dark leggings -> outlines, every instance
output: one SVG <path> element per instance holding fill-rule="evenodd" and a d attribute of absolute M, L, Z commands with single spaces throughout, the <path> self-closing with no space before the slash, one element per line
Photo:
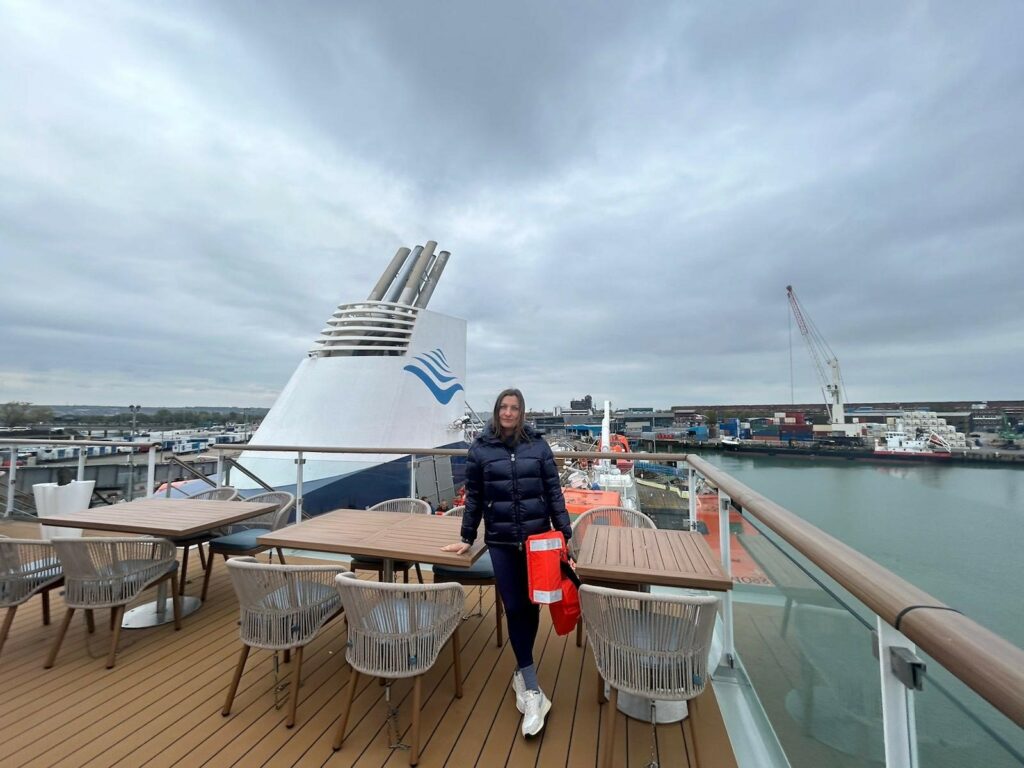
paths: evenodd
<path fill-rule="evenodd" d="M 525 549 L 521 550 L 515 547 L 491 546 L 489 550 L 497 584 L 505 610 L 509 637 L 519 668 L 524 668 L 533 664 L 533 647 L 539 627 L 539 606 L 529 601 L 526 558 Z"/>

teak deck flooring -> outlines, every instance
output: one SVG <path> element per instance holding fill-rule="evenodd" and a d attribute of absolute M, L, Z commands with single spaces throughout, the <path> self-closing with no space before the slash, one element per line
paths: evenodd
<path fill-rule="evenodd" d="M 237 603 L 222 561 L 215 563 L 208 602 L 175 632 L 172 625 L 123 632 L 115 669 L 104 669 L 109 635 L 106 613 L 96 615 L 96 633 L 90 637 L 77 613 L 52 670 L 41 668 L 65 608 L 57 590 L 53 592 L 51 625 L 43 627 L 40 597 L 20 606 L 0 660 L 0 766 L 18 766 L 406 766 L 409 752 L 388 747 L 384 687 L 371 678 L 360 684 L 342 751 L 330 749 L 351 672 L 344 660 L 345 622 L 334 620 L 306 650 L 295 728 L 284 727 L 285 709 L 275 708 L 273 654 L 253 650 L 229 718 L 219 714 L 238 654 Z M 515 661 L 509 644 L 496 648 L 493 589 L 484 589 L 484 618 L 468 618 L 461 627 L 464 698 L 453 698 L 450 653 L 445 649 L 424 681 L 421 766 L 596 766 L 601 722 L 608 708 L 597 704 L 597 676 L 590 652 L 575 646 L 574 634 L 559 638 L 544 611 L 536 652 L 540 683 L 554 703 L 544 734 L 528 741 L 519 734 L 520 720 L 509 685 Z M 709 686 L 686 722 L 657 727 L 658 757 L 662 766 L 691 766 L 696 737 L 702 766 L 733 768 L 736 764 L 713 692 Z M 617 716 L 615 765 L 639 768 L 651 759 L 651 725 Z M 410 723 L 411 681 L 395 682 L 392 692 L 406 740 Z M 38 538 L 35 524 L 0 522 L 0 535 Z M 476 590 L 467 588 L 467 611 L 476 610 Z M 281 662 L 277 678 L 288 680 L 290 665 Z M 197 555 L 188 572 L 201 575 Z M 197 593 L 199 581 L 191 581 L 187 593 Z M 146 590 L 138 602 L 149 600 L 156 590 Z"/>

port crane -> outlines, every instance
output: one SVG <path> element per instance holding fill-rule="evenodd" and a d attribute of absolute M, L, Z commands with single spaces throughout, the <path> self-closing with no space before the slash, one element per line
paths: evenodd
<path fill-rule="evenodd" d="M 822 388 L 831 425 L 842 428 L 845 423 L 845 388 L 843 383 L 838 359 L 831 349 L 810 318 L 803 310 L 791 285 L 786 287 L 789 304 L 800 331 L 805 341 L 811 358 L 815 366 Z"/>

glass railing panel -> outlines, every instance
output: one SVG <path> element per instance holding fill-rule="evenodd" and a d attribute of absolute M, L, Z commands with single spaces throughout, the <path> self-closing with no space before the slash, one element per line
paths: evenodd
<path fill-rule="evenodd" d="M 759 579 L 737 582 L 733 592 L 734 643 L 743 670 L 793 768 L 876 766 L 885 758 L 878 663 L 873 654 L 872 625 L 851 609 L 786 550 L 761 533 L 745 515 L 736 523 L 731 542 L 733 572 L 760 573 Z"/>
<path fill-rule="evenodd" d="M 927 655 L 917 651 L 928 667 L 922 690 L 913 694 L 919 768 L 962 768 L 966 766 L 983 766 L 987 768 L 1024 768 L 1024 731 L 985 701 Z"/>

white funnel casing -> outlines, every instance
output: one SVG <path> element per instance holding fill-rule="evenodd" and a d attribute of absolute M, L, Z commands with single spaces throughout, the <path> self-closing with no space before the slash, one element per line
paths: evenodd
<path fill-rule="evenodd" d="M 408 305 L 381 300 L 339 305 L 308 356 L 302 360 L 251 440 L 252 445 L 413 448 L 451 446 L 463 440 L 462 427 L 456 427 L 465 412 L 466 320 Z M 340 454 L 306 453 L 303 482 L 345 475 L 401 457 L 388 454 Z M 296 483 L 295 454 L 284 453 L 243 452 L 240 463 L 269 484 L 278 487 Z M 250 480 L 237 472 L 231 478 L 240 489 Z"/>

